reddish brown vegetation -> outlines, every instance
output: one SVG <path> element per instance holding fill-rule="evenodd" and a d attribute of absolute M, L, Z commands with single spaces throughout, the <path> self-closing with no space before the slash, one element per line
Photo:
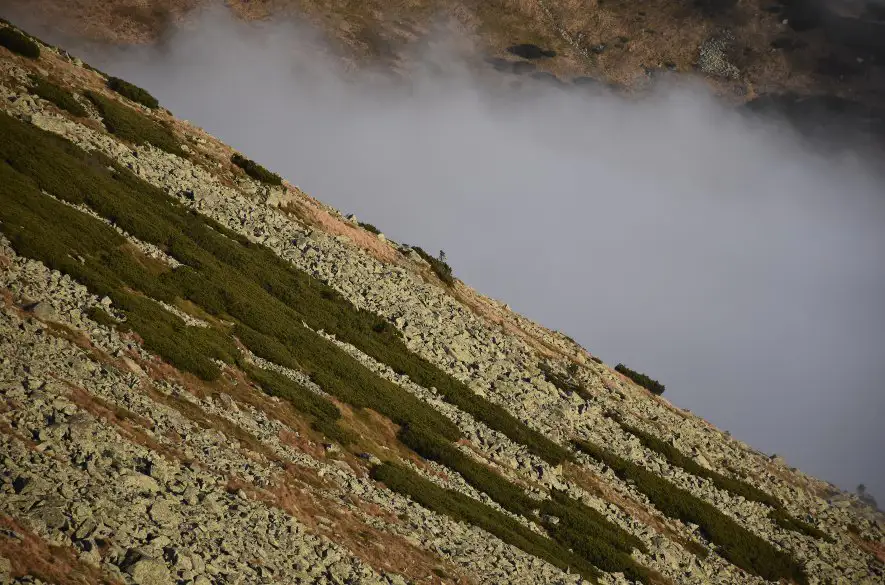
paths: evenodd
<path fill-rule="evenodd" d="M 164 444 L 148 434 L 146 430 L 153 430 L 154 426 L 151 422 L 121 407 L 111 404 L 79 387 L 66 383 L 69 389 L 69 396 L 72 402 L 98 419 L 113 425 L 121 436 L 132 442 L 162 455 L 170 460 L 185 463 L 192 462 L 182 452 L 172 446 Z"/>
<path fill-rule="evenodd" d="M 13 519 L 5 516 L 0 516 L 0 526 L 6 534 L 0 540 L 0 555 L 11 561 L 13 577 L 32 576 L 56 585 L 118 585 L 119 581 L 114 580 L 99 569 L 84 563 L 78 559 L 75 551 L 71 548 L 53 545 L 48 543 Z"/>
<path fill-rule="evenodd" d="M 443 566 L 446 575 L 457 575 L 457 571 L 430 553 L 414 546 L 401 537 L 376 530 L 364 522 L 339 502 L 316 495 L 309 488 L 295 486 L 284 477 L 279 477 L 271 488 L 262 489 L 236 478 L 228 481 L 228 491 L 242 491 L 249 497 L 282 510 L 296 518 L 313 532 L 324 535 L 346 548 L 377 570 L 399 573 L 411 580 L 436 584 L 449 583 L 468 584 L 468 580 L 464 577 L 442 580 L 436 572 Z M 381 517 L 390 522 L 398 522 L 391 514 L 384 514 L 377 506 L 364 504 L 361 508 L 364 512 Z"/>

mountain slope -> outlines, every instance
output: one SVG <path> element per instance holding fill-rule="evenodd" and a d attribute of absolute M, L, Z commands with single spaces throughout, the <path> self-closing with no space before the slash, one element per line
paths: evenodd
<path fill-rule="evenodd" d="M 576 2 L 569 0 L 499 0 L 490 2 L 419 0 L 404 2 L 330 2 L 326 0 L 227 0 L 226 5 L 241 18 L 271 20 L 291 18 L 315 25 L 338 50 L 343 59 L 397 65 L 407 48 L 441 26 L 469 38 L 502 68 L 553 73 L 564 81 L 587 77 L 628 89 L 642 89 L 653 77 L 673 71 L 700 74 L 727 99 L 741 101 L 767 94 L 831 95 L 881 108 L 885 88 L 883 14 L 879 0 L 804 1 L 675 0 L 638 5 L 618 0 Z M 134 0 L 111 0 L 99 3 L 52 0 L 10 0 L 8 10 L 41 23 L 52 23 L 56 31 L 103 42 L 124 43 L 149 43 L 161 38 L 168 25 L 185 20 L 192 11 L 212 3 L 206 0 L 164 0 L 147 4 Z M 521 44 L 535 44 L 536 50 L 519 51 Z"/>
<path fill-rule="evenodd" d="M 241 159 L 227 146 L 155 105 L 135 88 L 109 79 L 60 50 L 40 44 L 36 59 L 0 48 L 0 215 L 2 282 L 2 471 L 0 573 L 4 581 L 164 583 L 281 582 L 642 583 L 882 582 L 883 519 L 854 498 L 773 460 L 633 383 L 560 334 L 550 332 L 454 280 L 415 249 L 389 241 Z M 27 40 L 7 44 L 26 54 Z"/>

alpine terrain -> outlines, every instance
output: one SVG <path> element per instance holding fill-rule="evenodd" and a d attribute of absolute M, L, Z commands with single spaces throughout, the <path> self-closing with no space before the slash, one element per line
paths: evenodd
<path fill-rule="evenodd" d="M 868 502 L 763 454 L 662 397 L 664 386 L 631 367 L 607 365 L 564 335 L 532 322 L 458 280 L 445 260 L 399 242 L 319 201 L 194 125 L 177 119 L 146 90 L 106 74 L 6 21 L 0 24 L 0 293 L 0 583 L 183 585 L 268 584 L 612 584 L 681 585 L 774 583 L 852 585 L 885 583 L 885 518 Z M 617 53 L 646 27 L 638 19 L 627 33 L 610 17 L 612 39 L 581 40 L 567 21 L 568 7 L 536 4 L 562 26 L 544 34 L 526 27 L 518 40 L 490 27 L 500 3 L 488 1 L 459 14 L 488 40 L 493 67 L 540 61 L 560 76 L 605 72 L 607 83 L 633 81 L 627 72 L 662 45 L 645 40 L 642 51 Z M 812 66 L 793 77 L 778 76 L 787 46 L 759 61 L 729 62 L 727 41 L 713 41 L 704 54 L 725 73 L 714 81 L 743 101 L 763 86 L 792 91 L 828 91 L 839 84 Z M 380 18 L 372 3 L 338 3 L 337 10 L 304 1 L 304 13 L 339 32 L 353 59 L 383 56 L 393 31 L 410 28 Z M 150 42 L 155 13 L 122 10 L 112 2 L 41 2 L 34 10 L 70 10 L 72 23 L 100 36 Z M 858 65 L 851 50 L 816 30 L 800 50 Z M 698 46 L 644 64 L 665 69 L 690 68 Z M 737 35 L 794 39 L 805 33 L 755 28 L 746 20 Z M 878 98 L 866 81 L 853 85 L 852 102 L 872 107 Z M 340 24 L 346 6 L 366 9 L 361 28 Z M 269 3 L 242 1 L 233 9 L 262 16 Z M 164 20 L 189 7 L 158 1 Z M 565 60 L 520 58 L 571 51 Z M 422 3 L 404 2 L 398 9 L 419 15 Z M 682 27 L 701 36 L 714 29 Z"/>

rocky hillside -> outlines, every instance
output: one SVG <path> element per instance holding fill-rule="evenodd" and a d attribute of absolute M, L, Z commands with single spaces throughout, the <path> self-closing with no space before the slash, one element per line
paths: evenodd
<path fill-rule="evenodd" d="M 397 2 L 378 0 L 335 2 L 328 0 L 225 0 L 224 4 L 243 20 L 296 20 L 320 29 L 342 58 L 360 63 L 379 61 L 396 68 L 409 47 L 440 28 L 471 41 L 498 67 L 522 76 L 554 77 L 563 83 L 605 83 L 629 91 L 646 87 L 656 78 L 676 73 L 699 75 L 728 100 L 740 102 L 764 95 L 835 96 L 850 103 L 876 108 L 876 119 L 885 118 L 885 4 L 880 0 L 672 0 L 639 4 L 622 0 L 412 0 Z M 58 0 L 5 0 L 7 11 L 52 27 L 54 32 L 111 43 L 149 43 L 160 39 L 169 25 L 187 19 L 193 12 L 218 0 L 105 0 L 101 2 Z"/>
<path fill-rule="evenodd" d="M 656 584 L 885 583 L 885 520 L 858 499 L 765 455 L 636 384 L 565 337 L 529 321 L 453 278 L 446 264 L 345 217 L 163 109 L 144 91 L 93 69 L 67 53 L 0 23 L 0 421 L 0 583 L 134 583 L 139 585 L 257 583 Z"/>

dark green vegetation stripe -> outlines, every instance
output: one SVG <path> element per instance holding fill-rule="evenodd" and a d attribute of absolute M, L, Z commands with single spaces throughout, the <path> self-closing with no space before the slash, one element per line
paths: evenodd
<path fill-rule="evenodd" d="M 374 468 L 372 472 L 373 478 L 383 483 L 396 492 L 407 496 L 421 505 L 431 510 L 458 520 L 480 527 L 504 541 L 546 561 L 562 569 L 576 571 L 594 583 L 598 570 L 580 556 L 570 551 L 552 540 L 530 530 L 509 516 L 458 492 L 441 488 L 410 470 L 398 465 L 386 463 Z"/>
<path fill-rule="evenodd" d="M 40 50 L 39 45 L 26 35 L 10 27 L 7 26 L 0 28 L 0 45 L 15 53 L 31 59 L 38 59 L 40 55 Z"/>
<path fill-rule="evenodd" d="M 539 501 L 529 497 L 521 487 L 512 483 L 489 467 L 472 459 L 443 438 L 411 427 L 403 427 L 398 436 L 400 441 L 425 458 L 442 464 L 460 474 L 470 485 L 486 494 L 506 510 L 524 517 L 545 527 L 552 538 L 564 548 L 572 550 L 586 561 L 607 572 L 622 572 L 630 578 L 645 583 L 650 583 L 652 574 L 633 560 L 630 555 L 634 548 L 647 552 L 642 542 L 605 518 L 602 514 L 562 493 L 554 493 L 552 499 Z"/>
<path fill-rule="evenodd" d="M 616 419 L 619 425 L 627 432 L 639 439 L 643 446 L 660 454 L 671 464 L 681 468 L 691 474 L 708 479 L 717 487 L 743 497 L 749 500 L 762 503 L 774 507 L 780 507 L 780 502 L 773 496 L 751 485 L 739 480 L 728 477 L 699 465 L 695 460 L 682 454 L 676 447 L 638 428 Z"/>
<path fill-rule="evenodd" d="M 670 517 L 699 526 L 706 538 L 716 544 L 718 553 L 733 564 L 767 580 L 792 579 L 801 584 L 807 584 L 807 578 L 800 565 L 786 553 L 741 526 L 716 508 L 641 467 L 616 455 L 606 451 L 587 441 L 578 440 L 573 443 L 580 450 L 611 468 L 620 479 L 634 483 L 637 488 L 648 497 L 658 510 Z"/>
<path fill-rule="evenodd" d="M 633 370 L 620 363 L 616 365 L 615 370 L 629 378 L 635 383 L 645 388 L 654 394 L 659 395 L 663 394 L 665 390 L 665 386 L 659 382 L 642 373 Z"/>
<path fill-rule="evenodd" d="M 754 486 L 740 480 L 723 475 L 700 465 L 691 458 L 684 455 L 674 446 L 636 427 L 630 425 L 615 417 L 616 422 L 627 432 L 637 437 L 645 447 L 660 454 L 671 464 L 678 467 L 696 476 L 708 479 L 718 488 L 749 500 L 765 504 L 773 508 L 768 517 L 782 528 L 831 542 L 833 539 L 809 523 L 796 519 L 787 513 L 778 499 Z"/>
<path fill-rule="evenodd" d="M 246 174 L 255 179 L 268 184 L 277 186 L 282 184 L 282 178 L 277 174 L 270 171 L 258 163 L 235 152 L 231 158 L 231 162 L 242 169 Z"/>
<path fill-rule="evenodd" d="M 213 359 L 235 364 L 240 355 L 227 328 L 187 328 L 182 320 L 151 299 L 173 302 L 187 298 L 209 313 L 235 323 L 233 331 L 253 353 L 282 365 L 301 368 L 326 391 L 355 406 L 373 408 L 401 424 L 411 423 L 454 440 L 461 433 L 449 420 L 401 388 L 377 376 L 339 348 L 302 326 L 302 319 L 316 322 L 315 315 L 329 316 L 319 306 L 308 312 L 309 303 L 324 303 L 327 310 L 345 303 L 330 289 L 278 261 L 270 251 L 242 240 L 236 234 L 184 208 L 180 203 L 97 154 L 88 154 L 62 139 L 0 113 L 0 161 L 3 230 L 19 254 L 38 259 L 84 283 L 94 293 L 109 296 L 126 315 L 126 324 L 143 338 L 146 346 L 174 365 L 208 380 L 218 377 L 219 369 Z M 44 194 L 41 189 L 71 203 L 85 204 L 135 237 L 159 245 L 186 265 L 173 270 L 141 256 L 113 228 Z M 359 325 L 360 319 L 338 310 L 339 321 L 325 321 L 329 325 L 347 325 L 346 316 Z M 378 331 L 364 324 L 373 335 L 391 334 L 374 319 Z M 286 291 L 286 301 L 272 295 L 268 290 Z M 266 273 L 272 277 L 255 281 Z"/>
<path fill-rule="evenodd" d="M 141 113 L 121 103 L 103 96 L 95 92 L 87 91 L 85 95 L 90 99 L 99 111 L 108 130 L 122 139 L 135 144 L 141 145 L 149 143 L 156 147 L 172 154 L 182 154 L 178 140 L 171 130 Z"/>
<path fill-rule="evenodd" d="M 76 116 L 81 117 L 85 117 L 87 113 L 86 109 L 76 100 L 71 92 L 53 83 L 44 77 L 33 75 L 31 78 L 31 83 L 30 92 L 45 100 L 50 102 Z"/>
<path fill-rule="evenodd" d="M 215 230 L 206 230 L 204 226 L 195 234 L 185 231 L 205 253 L 214 257 L 207 260 L 194 259 L 193 250 L 180 244 L 184 238 L 172 228 L 151 238 L 139 231 L 126 230 L 131 234 L 164 248 L 180 261 L 193 267 L 222 263 L 225 270 L 232 269 L 250 281 L 243 289 L 261 287 L 275 299 L 287 305 L 298 316 L 293 322 L 282 319 L 275 328 L 273 312 L 265 312 L 260 326 L 253 320 L 229 313 L 254 329 L 284 342 L 288 335 L 284 326 L 303 321 L 313 328 L 328 331 L 401 374 L 406 374 L 416 383 L 427 388 L 436 388 L 444 399 L 555 465 L 571 457 L 567 450 L 509 414 L 504 408 L 477 395 L 464 384 L 410 351 L 394 328 L 374 314 L 356 308 L 335 291 L 278 257 L 270 249 L 253 244 L 214 223 Z M 149 142 L 171 152 L 178 147 L 165 128 L 131 109 L 93 93 L 86 94 L 100 107 L 110 130 L 125 139 L 138 143 L 144 142 L 144 136 L 150 136 Z M 240 306 L 253 302 L 249 295 L 232 298 L 225 280 L 216 280 L 215 293 L 192 286 L 187 295 L 179 295 L 201 305 L 213 315 L 225 311 L 225 302 L 231 302 L 254 314 L 255 308 Z M 218 237 L 219 231 L 230 238 Z M 176 224 L 171 218 L 166 223 Z"/>
<path fill-rule="evenodd" d="M 160 106 L 157 99 L 147 91 L 140 87 L 116 77 L 109 77 L 107 81 L 107 86 L 114 91 L 130 100 L 143 105 L 151 109 L 156 109 Z"/>

